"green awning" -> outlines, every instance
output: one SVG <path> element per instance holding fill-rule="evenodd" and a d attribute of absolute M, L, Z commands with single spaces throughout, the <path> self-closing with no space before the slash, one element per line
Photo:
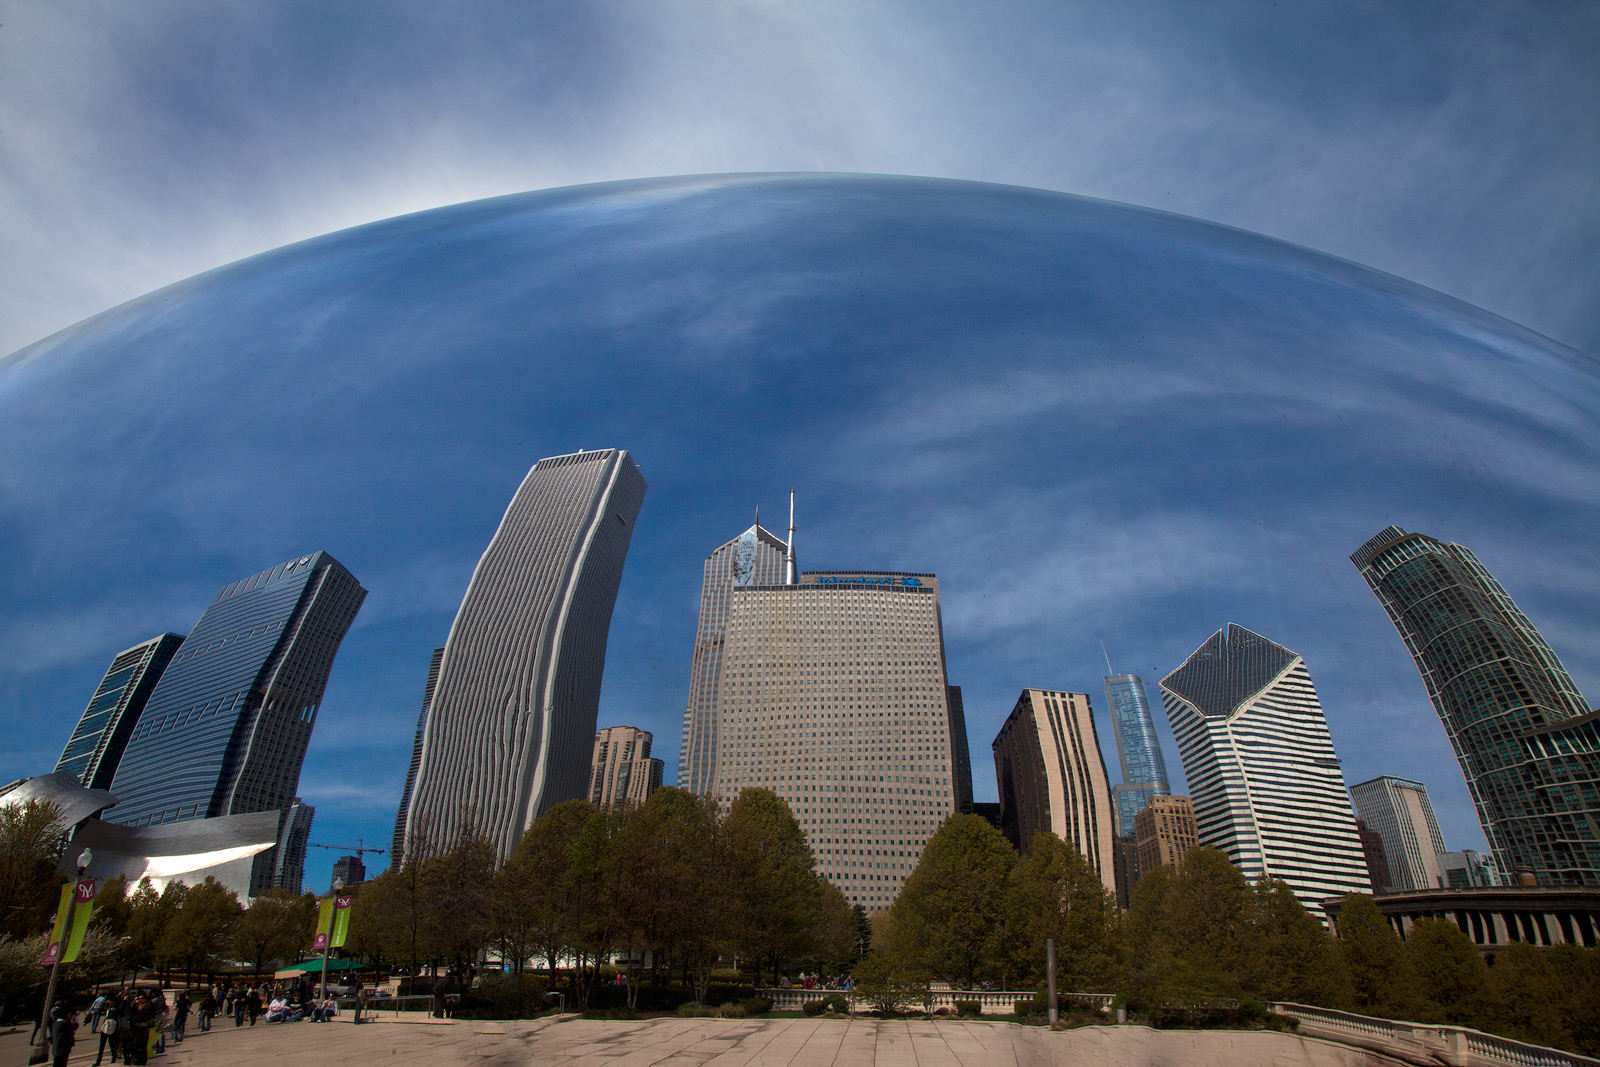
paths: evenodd
<path fill-rule="evenodd" d="M 300 962 L 274 972 L 274 979 L 292 978 L 304 974 L 321 974 L 322 962 L 320 958 Z M 331 958 L 327 960 L 328 973 L 361 969 L 364 965 L 356 961 Z"/>

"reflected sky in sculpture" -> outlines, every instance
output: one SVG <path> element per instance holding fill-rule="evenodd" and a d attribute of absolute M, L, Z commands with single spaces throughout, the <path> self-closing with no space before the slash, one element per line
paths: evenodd
<path fill-rule="evenodd" d="M 168 628 L 185 633 L 220 586 L 298 552 L 330 550 L 373 592 L 339 654 L 301 783 L 318 812 L 314 841 L 388 836 L 432 647 L 442 642 L 474 564 L 526 469 L 540 457 L 585 447 L 628 447 L 650 480 L 614 619 L 600 722 L 652 729 L 670 761 L 684 705 L 702 558 L 798 485 L 801 566 L 937 571 L 942 581 L 952 682 L 963 685 L 979 799 L 994 795 L 988 743 L 1024 685 L 1091 693 L 1113 767 L 1099 644 L 1151 686 L 1221 625 L 1235 621 L 1303 654 L 1316 681 L 1349 783 L 1387 772 L 1427 782 L 1451 848 L 1483 845 L 1459 772 L 1409 656 L 1346 556 L 1389 522 L 1471 546 L 1534 619 L 1593 702 L 1600 690 L 1600 373 L 1594 360 L 1432 291 L 1297 247 L 1175 216 L 1042 191 L 922 179 L 809 175 L 665 179 L 547 191 L 466 204 L 329 235 L 213 271 L 103 314 L 0 362 L 0 731 L 0 778 L 48 770 L 113 653 Z M 307 881 L 323 885 L 332 855 L 312 855 Z"/>

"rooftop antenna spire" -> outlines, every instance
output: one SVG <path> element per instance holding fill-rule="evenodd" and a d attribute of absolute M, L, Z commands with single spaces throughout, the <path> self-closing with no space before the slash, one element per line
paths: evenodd
<path fill-rule="evenodd" d="M 1110 660 L 1103 641 L 1101 641 L 1102 651 L 1106 659 L 1108 671 L 1108 675 L 1114 675 L 1115 673 Z"/>
<path fill-rule="evenodd" d="M 792 484 L 790 495 L 790 516 L 785 557 L 785 585 L 797 585 L 797 573 L 794 552 L 794 542 L 795 524 L 794 520 L 795 498 L 795 490 Z"/>
<path fill-rule="evenodd" d="M 759 528 L 759 503 L 755 509 L 755 526 Z"/>

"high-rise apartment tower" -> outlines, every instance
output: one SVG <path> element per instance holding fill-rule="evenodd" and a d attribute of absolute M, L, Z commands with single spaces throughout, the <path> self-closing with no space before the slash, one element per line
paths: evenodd
<path fill-rule="evenodd" d="M 135 827 L 270 810 L 288 811 L 295 802 L 301 768 L 336 652 L 367 595 L 355 578 L 332 556 L 321 552 L 296 558 L 223 588 L 186 638 L 158 682 L 132 732 L 110 787 L 120 801 L 108 814 L 109 821 Z M 251 886 L 263 889 L 302 861 L 272 849 L 258 856 Z"/>
<path fill-rule="evenodd" d="M 475 570 L 447 640 L 425 727 L 421 755 L 406 822 L 404 853 L 420 857 L 446 850 L 464 832 L 484 835 L 502 863 L 510 857 L 530 823 L 554 804 L 586 795 L 609 626 L 627 552 L 647 483 L 626 451 L 605 449 L 542 459 L 527 473 Z"/>
<path fill-rule="evenodd" d="M 1111 791 L 1087 694 L 1035 689 L 1025 689 L 992 744 L 1000 796 L 1002 829 L 1020 851 L 1029 851 L 1036 833 L 1051 833 L 1074 845 L 1100 876 L 1108 891 L 1117 894 L 1116 828 Z"/>
<path fill-rule="evenodd" d="M 422 753 L 423 740 L 426 728 L 428 712 L 436 686 L 444 650 L 443 646 L 433 650 L 426 679 L 424 693 L 414 734 L 413 751 L 398 809 L 391 847 L 389 854 L 391 866 L 398 869 L 404 862 L 405 827 Z"/>
<path fill-rule="evenodd" d="M 108 668 L 61 754 L 55 771 L 74 773 L 86 788 L 109 789 L 128 740 L 160 678 L 183 641 L 181 635 L 166 633 L 119 653 Z"/>
<path fill-rule="evenodd" d="M 626 725 L 602 729 L 595 735 L 591 766 L 588 799 L 598 807 L 617 809 L 643 804 L 662 783 L 663 761 L 650 756 L 653 734 Z"/>
<path fill-rule="evenodd" d="M 1426 788 L 1422 783 L 1392 776 L 1382 776 L 1350 787 L 1357 817 L 1381 837 L 1388 874 L 1388 888 L 1397 891 L 1436 889 L 1442 886 L 1441 856 L 1445 847 Z"/>
<path fill-rule="evenodd" d="M 1600 885 L 1600 714 L 1592 711 L 1554 651 L 1505 590 L 1468 548 L 1387 526 L 1350 557 L 1379 600 L 1410 651 L 1455 752 L 1486 836 L 1506 883 L 1522 867 L 1544 885 Z"/>
<path fill-rule="evenodd" d="M 1134 817 L 1153 797 L 1170 795 L 1171 791 L 1165 761 L 1146 689 L 1141 676 L 1111 674 L 1105 677 L 1105 689 L 1114 731 L 1122 782 L 1114 790 L 1118 835 L 1134 835 Z"/>
<path fill-rule="evenodd" d="M 1370 879 L 1342 773 L 1309 672 L 1299 654 L 1232 623 L 1214 635 L 1160 683 L 1162 698 L 1179 748 L 1194 807 L 1200 844 L 1221 849 L 1250 880 L 1268 876 L 1284 880 L 1306 908 L 1321 918 L 1324 898 L 1369 891 Z"/>
<path fill-rule="evenodd" d="M 770 788 L 786 800 L 805 831 L 822 872 L 853 902 L 874 911 L 889 906 L 939 822 L 957 808 L 956 747 L 949 709 L 938 583 L 934 575 L 893 572 L 828 571 L 802 573 L 797 584 L 749 584 L 731 588 L 717 700 L 718 751 L 713 792 L 726 807 L 746 787 Z"/>
<path fill-rule="evenodd" d="M 1189 797 L 1162 795 L 1151 798 L 1135 818 L 1135 836 L 1138 850 L 1137 869 L 1140 875 L 1161 866 L 1177 866 L 1188 850 L 1198 845 L 1198 834 L 1193 808 Z"/>

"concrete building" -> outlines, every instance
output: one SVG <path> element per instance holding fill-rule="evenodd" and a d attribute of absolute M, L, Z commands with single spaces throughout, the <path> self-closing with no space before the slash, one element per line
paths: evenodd
<path fill-rule="evenodd" d="M 1161 682 L 1162 697 L 1179 748 L 1195 811 L 1199 843 L 1221 849 L 1252 882 L 1266 875 L 1285 880 L 1302 904 L 1319 917 L 1323 900 L 1331 895 L 1370 891 L 1370 877 L 1338 759 L 1308 670 L 1299 654 L 1232 623 L 1212 636 Z"/>
<path fill-rule="evenodd" d="M 650 756 L 653 737 L 651 733 L 626 726 L 604 728 L 595 735 L 592 755 L 588 799 L 596 806 L 615 809 L 640 805 L 662 784 L 664 762 Z"/>
<path fill-rule="evenodd" d="M 1501 875 L 1526 866 L 1540 884 L 1600 886 L 1600 715 L 1592 711 L 1554 651 L 1507 592 L 1468 548 L 1389 526 L 1350 556 L 1409 649 L 1459 762 Z"/>
<path fill-rule="evenodd" d="M 1170 783 L 1146 688 L 1140 676 L 1110 674 L 1103 679 L 1113 726 L 1122 783 L 1113 789 L 1119 835 L 1129 837 L 1135 834 L 1134 817 L 1154 796 L 1170 795 Z"/>
<path fill-rule="evenodd" d="M 938 580 L 934 575 L 897 572 L 821 571 L 799 574 L 797 584 L 735 586 L 730 591 L 715 715 L 719 727 L 713 793 L 726 808 L 743 788 L 768 788 L 786 799 L 808 837 L 822 873 L 854 903 L 875 911 L 890 905 L 941 819 L 956 810 L 960 792 L 956 768 L 959 747 L 949 710 Z"/>
<path fill-rule="evenodd" d="M 112 661 L 63 750 L 54 770 L 73 774 L 88 788 L 109 789 L 129 738 L 160 678 L 183 642 L 181 635 L 166 633 L 119 653 Z"/>
<path fill-rule="evenodd" d="M 414 734 L 413 751 L 397 813 L 390 852 L 391 866 L 397 869 L 403 864 L 405 851 L 405 827 L 415 786 L 416 776 L 421 762 L 423 739 L 425 734 L 429 707 L 436 687 L 444 649 L 440 647 L 433 650 L 425 683 L 424 693 Z"/>
<path fill-rule="evenodd" d="M 475 570 L 444 647 L 438 678 L 427 713 L 420 760 L 406 820 L 404 855 L 422 857 L 447 850 L 462 832 L 482 833 L 493 845 L 499 863 L 509 859 L 529 824 L 555 804 L 585 796 L 610 622 L 629 544 L 647 484 L 626 451 L 607 449 L 541 459 L 524 478 Z"/>
<path fill-rule="evenodd" d="M 1108 891 L 1116 894 L 1116 828 L 1112 796 L 1087 694 L 1026 688 L 992 743 L 1004 830 L 1019 850 L 1028 851 L 1037 832 L 1052 833 L 1075 846 L 1100 876 Z"/>
<path fill-rule="evenodd" d="M 1505 884 L 1499 876 L 1492 857 L 1475 850 L 1468 849 L 1443 854 L 1439 857 L 1444 888 L 1460 889 L 1469 888 L 1495 888 Z"/>
<path fill-rule="evenodd" d="M 1198 834 L 1193 807 L 1189 797 L 1165 795 L 1152 797 L 1147 805 L 1136 815 L 1135 832 L 1138 871 L 1141 875 L 1160 866 L 1177 866 L 1188 850 L 1198 845 Z"/>
<path fill-rule="evenodd" d="M 1374 895 L 1388 892 L 1391 885 L 1390 873 L 1382 836 L 1377 831 L 1372 829 L 1361 819 L 1357 817 L 1356 824 L 1368 867 L 1370 884 Z"/>
<path fill-rule="evenodd" d="M 1443 885 L 1439 856 L 1445 847 L 1426 788 L 1422 783 L 1393 776 L 1382 776 L 1352 786 L 1350 793 L 1358 818 L 1381 836 L 1387 867 L 1389 888 L 1393 891 L 1434 889 Z"/>
<path fill-rule="evenodd" d="M 1516 941 L 1543 948 L 1565 943 L 1593 949 L 1600 943 L 1600 889 L 1581 887 L 1540 887 L 1534 886 L 1396 892 L 1375 898 L 1379 909 L 1402 939 L 1406 939 L 1420 918 L 1441 918 L 1455 923 L 1491 960 L 1498 949 Z M 1322 902 L 1336 932 L 1344 897 L 1336 897 Z"/>
<path fill-rule="evenodd" d="M 346 888 L 358 885 L 366 880 L 366 870 L 364 864 L 359 856 L 347 855 L 341 857 L 333 864 L 330 881 L 330 888 L 335 885 Z"/>
<path fill-rule="evenodd" d="M 792 550 L 785 542 L 760 526 L 758 509 L 755 523 L 743 533 L 715 549 L 704 561 L 698 622 L 691 665 L 688 702 L 685 710 L 678 766 L 678 787 L 704 796 L 715 790 L 719 736 L 717 715 L 719 686 L 726 654 L 725 638 L 733 589 L 757 585 L 772 586 L 786 584 L 786 570 Z"/>
<path fill-rule="evenodd" d="M 283 889 L 295 894 L 301 893 L 304 886 L 304 868 L 310 833 L 316 810 L 296 796 L 283 813 L 280 825 L 277 846 L 270 855 L 271 867 L 264 888 Z"/>

